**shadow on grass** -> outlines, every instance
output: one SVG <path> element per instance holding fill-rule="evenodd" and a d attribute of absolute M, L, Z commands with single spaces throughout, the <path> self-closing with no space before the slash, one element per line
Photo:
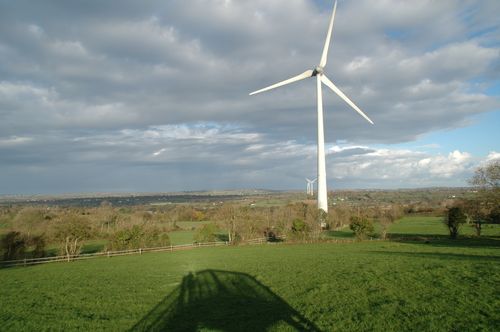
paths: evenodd
<path fill-rule="evenodd" d="M 435 258 L 447 260 L 473 260 L 479 262 L 491 262 L 500 263 L 500 256 L 484 255 L 459 254 L 455 253 L 428 252 L 414 252 L 392 251 L 370 251 L 371 253 L 383 255 L 394 256 L 402 256 L 412 258 L 418 257 L 423 258 Z"/>
<path fill-rule="evenodd" d="M 309 331 L 320 331 L 317 327 L 264 285 L 251 276 L 244 273 L 215 270 L 204 270 L 184 277 L 180 286 L 175 289 L 133 327 L 129 331 L 197 331 L 206 329 L 221 331 L 264 331 L 276 324 L 284 327 L 288 330 Z"/>
<path fill-rule="evenodd" d="M 354 233 L 349 231 L 335 231 L 331 230 L 325 232 L 325 236 L 333 238 L 355 238 Z"/>
<path fill-rule="evenodd" d="M 82 247 L 82 254 L 91 254 L 95 253 L 102 252 L 104 251 L 105 245 L 103 244 L 87 244 Z"/>
<path fill-rule="evenodd" d="M 227 233 L 219 233 L 214 236 L 216 236 L 216 240 L 219 241 L 229 241 L 229 238 Z"/>
<path fill-rule="evenodd" d="M 470 248 L 474 247 L 479 248 L 500 248 L 500 236 L 483 236 L 479 237 L 469 236 L 463 236 L 456 239 L 451 239 L 446 235 L 413 234 L 393 234 L 389 234 L 389 239 L 394 242 L 417 244 L 422 244 L 440 247 L 466 247 Z"/>

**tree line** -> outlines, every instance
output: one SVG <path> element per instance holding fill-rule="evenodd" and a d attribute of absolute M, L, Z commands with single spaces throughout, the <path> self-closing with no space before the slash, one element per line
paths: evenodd
<path fill-rule="evenodd" d="M 179 230 L 179 223 L 187 221 L 205 223 L 200 227 L 196 227 L 195 241 L 202 242 L 221 240 L 236 243 L 259 237 L 266 237 L 271 240 L 285 237 L 290 241 L 313 241 L 318 239 L 323 229 L 318 221 L 321 216 L 325 229 L 336 230 L 349 227 L 360 240 L 374 233 L 373 223 L 379 224 L 379 237 L 385 238 L 390 225 L 406 214 L 427 213 L 442 215 L 451 237 L 456 238 L 462 225 L 468 223 L 474 226 L 479 237 L 483 223 L 500 223 L 500 196 L 499 183 L 500 165 L 497 160 L 477 169 L 471 183 L 477 190 L 477 194 L 466 199 L 435 202 L 412 203 L 408 205 L 392 204 L 366 205 L 336 205 L 331 207 L 328 215 L 320 216 L 313 201 L 298 201 L 276 206 L 255 206 L 242 201 L 199 204 L 175 204 L 116 207 L 105 201 L 96 207 L 23 206 L 17 205 L 0 207 L 0 227 L 4 233 L 0 240 L 0 249 L 5 260 L 29 257 L 42 257 L 48 254 L 47 247 L 56 247 L 59 254 L 70 256 L 79 255 L 86 240 L 106 240 L 106 250 L 117 250 L 170 245 L 169 233 Z"/>
<path fill-rule="evenodd" d="M 449 208 L 444 219 L 444 223 L 448 227 L 451 238 L 456 239 L 459 235 L 460 229 L 464 224 L 469 223 L 473 225 L 477 236 L 481 236 L 482 226 L 487 223 L 500 224 L 500 160 L 495 160 L 477 168 L 474 175 L 468 182 L 477 189 L 477 195 L 467 199 L 461 199 L 454 202 Z"/>
<path fill-rule="evenodd" d="M 170 245 L 169 233 L 180 229 L 178 224 L 187 221 L 195 222 L 195 240 L 202 243 L 220 239 L 234 244 L 255 238 L 266 237 L 272 240 L 285 237 L 292 241 L 317 240 L 322 230 L 318 221 L 319 215 L 315 204 L 308 202 L 298 202 L 269 207 L 256 207 L 242 202 L 226 202 L 214 205 L 194 205 L 174 204 L 159 206 L 114 207 L 109 202 L 104 202 L 101 206 L 93 208 L 70 207 L 13 206 L 0 208 L 0 224 L 7 230 L 1 239 L 0 246 L 5 260 L 17 259 L 27 257 L 42 257 L 48 254 L 47 247 L 57 248 L 57 254 L 70 256 L 79 255 L 85 242 L 91 240 L 106 240 L 105 250 L 117 250 Z M 327 229 L 339 229 L 347 226 L 356 218 L 360 220 L 375 220 L 387 225 L 402 215 L 403 207 L 394 205 L 387 207 L 373 207 L 366 209 L 347 206 L 333 207 L 325 220 Z M 196 225 L 201 220 L 204 225 Z"/>

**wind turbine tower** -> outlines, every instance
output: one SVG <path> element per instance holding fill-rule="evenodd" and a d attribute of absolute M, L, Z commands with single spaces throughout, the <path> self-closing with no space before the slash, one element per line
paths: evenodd
<path fill-rule="evenodd" d="M 327 63 L 328 52 L 333 29 L 334 20 L 337 6 L 337 0 L 335 2 L 330 20 L 326 38 L 319 64 L 314 69 L 305 71 L 301 74 L 259 90 L 249 93 L 252 95 L 276 88 L 311 77 L 316 77 L 317 95 L 317 165 L 318 197 L 317 201 L 318 209 L 323 210 L 326 214 L 328 211 L 327 192 L 326 169 L 324 138 L 323 109 L 322 92 L 322 83 L 324 84 L 334 92 L 350 106 L 370 123 L 373 124 L 373 121 L 357 106 L 325 75 L 324 70 Z"/>

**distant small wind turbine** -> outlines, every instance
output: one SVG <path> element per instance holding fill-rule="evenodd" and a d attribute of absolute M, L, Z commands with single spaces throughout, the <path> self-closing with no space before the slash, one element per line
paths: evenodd
<path fill-rule="evenodd" d="M 259 90 L 249 93 L 252 95 L 273 89 L 311 77 L 316 77 L 317 85 L 317 113 L 318 121 L 317 125 L 318 129 L 317 158 L 318 176 L 318 200 L 317 198 L 318 209 L 323 210 L 326 214 L 328 211 L 326 173 L 326 167 L 324 141 L 323 109 L 322 92 L 322 87 L 321 83 L 323 83 L 333 91 L 357 112 L 369 122 L 373 125 L 373 121 L 364 113 L 324 74 L 324 67 L 326 66 L 329 47 L 332 34 L 334 19 L 337 5 L 337 1 L 335 1 L 323 50 L 319 65 L 313 70 L 307 70 L 301 74 Z"/>
<path fill-rule="evenodd" d="M 306 178 L 307 183 L 306 190 L 306 194 L 309 195 L 313 196 L 314 194 L 314 189 L 313 187 L 314 181 L 315 183 L 317 179 L 309 180 L 311 179 Z"/>

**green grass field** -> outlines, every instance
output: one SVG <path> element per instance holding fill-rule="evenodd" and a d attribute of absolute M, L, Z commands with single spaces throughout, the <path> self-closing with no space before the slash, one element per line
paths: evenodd
<path fill-rule="evenodd" d="M 389 234 L 398 235 L 420 235 L 424 236 L 433 235 L 438 235 L 447 236 L 449 233 L 442 221 L 444 217 L 405 217 L 392 225 L 389 229 Z M 483 226 L 482 235 L 489 236 L 500 235 L 500 225 L 496 224 L 485 224 Z M 470 225 L 464 224 L 460 229 L 460 235 L 470 236 L 475 234 L 474 228 Z"/>
<path fill-rule="evenodd" d="M 412 236 L 431 237 L 439 237 L 437 238 L 447 237 L 449 233 L 446 227 L 443 223 L 443 217 L 423 217 L 419 216 L 415 217 L 409 216 L 411 217 L 405 217 L 390 225 L 388 231 L 388 235 L 395 238 L 400 237 Z M 344 229 L 336 231 L 330 231 L 325 233 L 325 237 L 336 238 L 354 238 L 354 234 L 347 226 Z M 482 231 L 482 235 L 487 236 L 500 236 L 500 225 L 496 224 L 484 224 Z M 464 236 L 472 236 L 476 234 L 473 226 L 465 224 L 460 229 L 460 234 Z M 375 237 L 380 232 L 381 226 L 375 223 Z"/>
<path fill-rule="evenodd" d="M 195 231 L 187 230 L 183 230 L 179 231 L 176 231 L 168 233 L 170 239 L 171 245 L 190 244 L 194 242 L 193 236 L 194 238 Z"/>
<path fill-rule="evenodd" d="M 440 237 L 430 241 L 369 241 L 347 244 L 271 245 L 207 248 L 177 252 L 154 253 L 127 257 L 104 258 L 67 263 L 58 263 L 22 268 L 0 269 L 0 331 L 38 330 L 185 331 L 233 331 L 237 330 L 304 331 L 497 331 L 500 324 L 500 234 L 482 239 L 467 238 L 453 241 Z M 439 227 L 428 218 L 414 218 L 395 224 L 397 233 L 422 234 L 421 228 Z"/>
<path fill-rule="evenodd" d="M 202 225 L 210 223 L 210 221 L 180 221 L 176 222 L 176 224 L 180 229 L 185 230 L 193 230 L 202 226 Z"/>

